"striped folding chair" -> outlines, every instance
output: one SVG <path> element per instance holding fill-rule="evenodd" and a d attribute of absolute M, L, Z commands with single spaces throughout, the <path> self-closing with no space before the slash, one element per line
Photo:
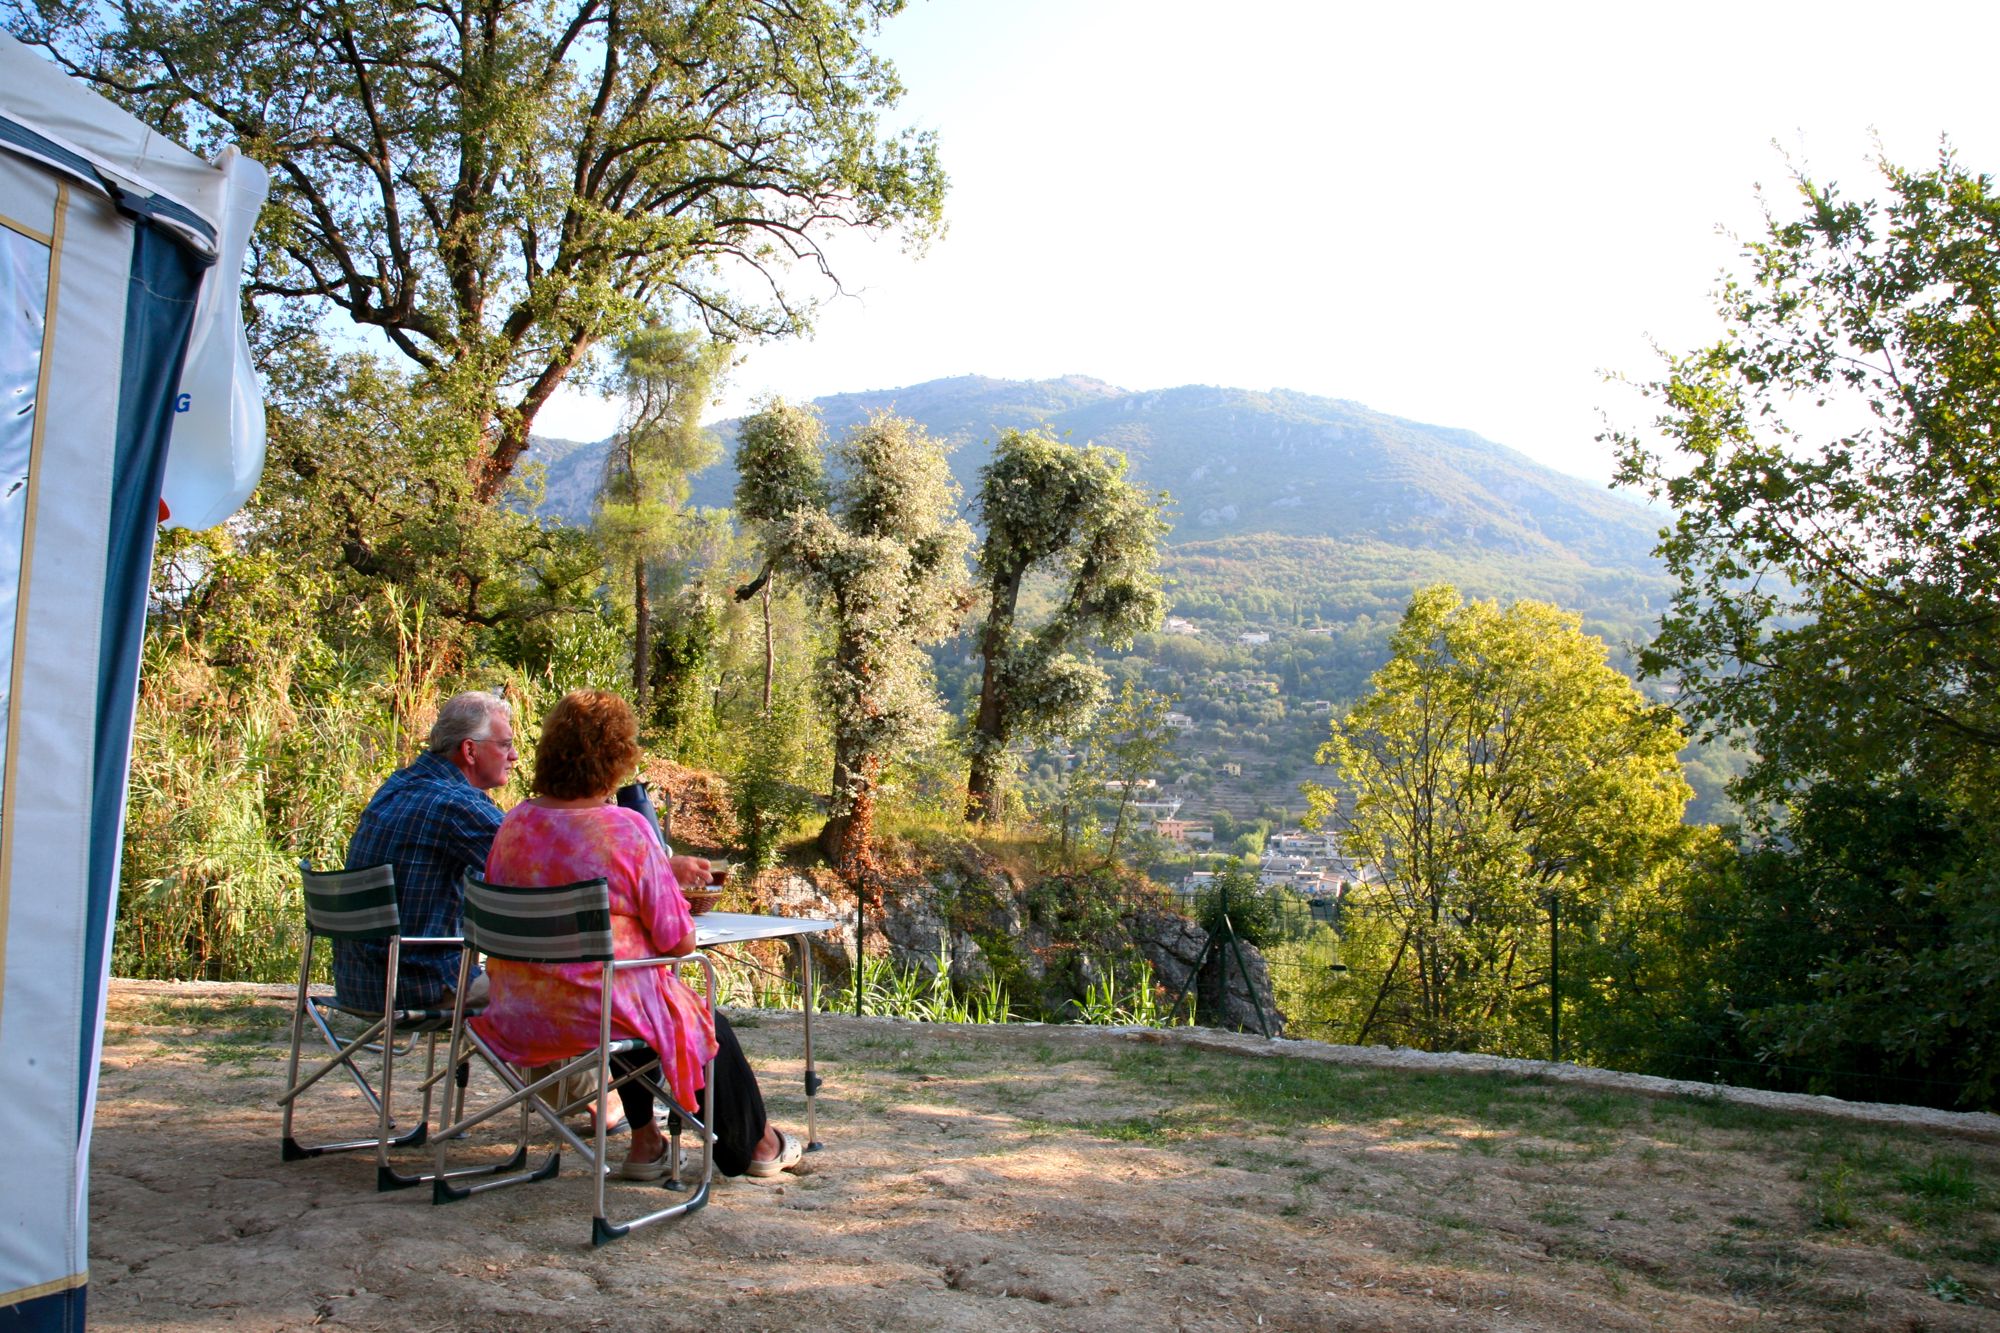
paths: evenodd
<path fill-rule="evenodd" d="M 335 996 L 312 991 L 311 980 L 315 947 L 320 938 L 380 942 L 386 946 L 385 998 L 396 996 L 402 947 L 406 944 L 461 944 L 459 937 L 402 937 L 393 868 L 387 864 L 353 871 L 315 872 L 302 861 L 306 930 L 292 1015 L 286 1089 L 279 1100 L 283 1109 L 282 1156 L 285 1161 L 372 1148 L 376 1155 L 378 1191 L 423 1184 L 430 1176 L 400 1172 L 390 1166 L 389 1150 L 425 1144 L 434 1096 L 442 1075 L 436 1059 L 437 1035 L 450 1030 L 451 1010 L 388 1008 L 380 1013 L 343 1006 Z M 301 1097 L 337 1070 L 349 1077 L 375 1116 L 373 1135 L 313 1144 L 300 1144 L 294 1133 L 294 1110 Z M 397 1058 L 411 1054 L 420 1038 L 426 1046 L 425 1076 L 421 1084 L 422 1114 L 414 1128 L 398 1135 L 393 1112 Z M 308 1023 L 329 1053 L 302 1075 L 301 1067 Z M 336 1015 L 342 1026 L 360 1023 L 360 1034 L 349 1038 L 336 1034 Z"/>
<path fill-rule="evenodd" d="M 539 1069 L 533 1082 L 498 1056 L 466 1021 L 462 999 L 452 1015 L 450 1049 L 454 1062 L 477 1056 L 505 1087 L 504 1096 L 452 1122 L 437 1138 L 432 1202 L 441 1204 L 491 1189 L 552 1177 L 560 1170 L 561 1142 L 571 1145 L 591 1168 L 594 1179 L 592 1245 L 601 1245 L 640 1227 L 695 1211 L 707 1204 L 714 1174 L 713 1133 L 706 1116 L 677 1103 L 664 1085 L 657 1055 L 635 1072 L 614 1079 L 610 1057 L 648 1051 L 643 1042 L 612 1038 L 613 991 L 616 974 L 634 969 L 699 967 L 704 977 L 703 998 L 712 1015 L 717 978 L 707 956 L 614 959 L 607 882 L 602 878 L 556 888 L 522 888 L 493 885 L 469 873 L 464 880 L 463 919 L 466 938 L 458 994 L 462 997 L 474 954 L 542 965 L 601 963 L 600 1025 L 597 1031 L 576 1033 L 577 1054 Z M 669 1108 L 668 1170 L 661 1185 L 685 1196 L 672 1204 L 617 1224 L 606 1216 L 607 1114 L 598 1114 L 591 1142 L 571 1130 L 550 1100 L 566 1075 L 579 1072 L 591 1075 L 599 1108 L 607 1111 L 613 1091 L 635 1078 Z M 538 1166 L 462 1187 L 454 1182 L 477 1171 L 450 1170 L 446 1160 L 447 1143 L 512 1108 L 519 1115 L 514 1167 L 525 1160 L 533 1116 L 539 1116 L 561 1141 Z M 682 1125 L 691 1128 L 700 1141 L 699 1170 L 681 1154 Z M 713 1059 L 705 1068 L 704 1087 L 713 1086 Z"/>

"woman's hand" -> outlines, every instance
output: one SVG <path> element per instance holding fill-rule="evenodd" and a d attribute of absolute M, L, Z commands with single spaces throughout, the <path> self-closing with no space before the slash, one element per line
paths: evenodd
<path fill-rule="evenodd" d="M 709 886 L 711 875 L 711 864 L 706 858 L 691 856 L 677 855 L 670 858 L 669 867 L 677 884 L 684 889 L 705 888 Z"/>

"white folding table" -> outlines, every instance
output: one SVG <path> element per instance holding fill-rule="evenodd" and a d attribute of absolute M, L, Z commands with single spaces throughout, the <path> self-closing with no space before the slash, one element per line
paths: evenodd
<path fill-rule="evenodd" d="M 815 998 L 813 959 L 807 936 L 837 928 L 840 923 L 832 920 L 710 911 L 695 917 L 697 947 L 705 948 L 760 940 L 790 938 L 798 953 L 802 981 L 804 1044 L 804 1081 L 807 1110 L 807 1150 L 819 1150 L 816 1129 L 816 1095 L 821 1085 L 814 1063 L 811 1029 Z"/>

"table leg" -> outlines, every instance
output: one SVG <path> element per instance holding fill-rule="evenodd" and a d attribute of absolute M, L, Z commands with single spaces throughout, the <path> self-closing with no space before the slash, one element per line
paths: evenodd
<path fill-rule="evenodd" d="M 813 959 L 808 937 L 802 934 L 793 937 L 800 954 L 803 995 L 803 1017 L 805 1065 L 804 1078 L 807 1113 L 806 1151 L 818 1151 L 822 1146 L 817 1137 L 816 1122 L 816 1096 L 821 1084 L 814 1065 L 811 1028 L 813 1011 L 816 1006 Z"/>

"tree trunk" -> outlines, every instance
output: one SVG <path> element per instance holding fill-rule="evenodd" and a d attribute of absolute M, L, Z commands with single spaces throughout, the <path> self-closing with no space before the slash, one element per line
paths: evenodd
<path fill-rule="evenodd" d="M 980 701 L 971 739 L 971 763 L 968 777 L 966 821 L 992 824 L 1001 818 L 1004 806 L 1005 748 L 1009 731 L 1006 700 L 1001 682 L 1023 570 L 1013 570 L 994 584 L 989 612 L 980 643 L 983 662 Z"/>
<path fill-rule="evenodd" d="M 771 588 L 773 576 L 764 581 L 761 596 L 763 619 L 764 651 L 762 693 L 762 715 L 768 719 L 771 709 L 775 658 L 771 609 Z"/>
<path fill-rule="evenodd" d="M 1121 781 L 1120 798 L 1116 811 L 1107 849 L 1106 865 L 1115 864 L 1118 846 L 1121 841 L 1130 804 L 1132 788 L 1136 779 L 1128 773 Z"/>
<path fill-rule="evenodd" d="M 648 716 L 648 699 L 650 643 L 650 609 L 645 559 L 640 557 L 634 559 L 634 586 L 636 621 L 633 675 L 634 707 L 641 719 Z"/>
<path fill-rule="evenodd" d="M 881 761 L 874 756 L 858 757 L 842 753 L 837 746 L 834 779 L 834 813 L 822 827 L 816 842 L 821 853 L 844 875 L 853 878 L 871 864 L 875 782 Z"/>

